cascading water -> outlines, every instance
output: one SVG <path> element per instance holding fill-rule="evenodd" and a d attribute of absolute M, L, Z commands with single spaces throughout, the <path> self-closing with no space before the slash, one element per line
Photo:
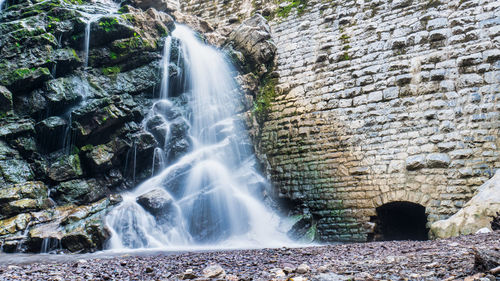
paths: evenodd
<path fill-rule="evenodd" d="M 0 0 L 0 13 L 1 15 L 3 8 L 4 10 L 4 5 L 6 4 L 6 0 Z"/>
<path fill-rule="evenodd" d="M 106 220 L 112 235 L 109 247 L 113 249 L 134 248 L 182 248 L 194 245 L 225 247 L 246 247 L 281 246 L 287 241 L 287 237 L 278 230 L 279 218 L 266 208 L 258 197 L 267 181 L 255 170 L 255 159 L 249 146 L 243 129 L 238 126 L 236 111 L 238 100 L 238 88 L 231 75 L 232 68 L 221 53 L 200 41 L 194 32 L 182 25 L 177 25 L 172 38 L 166 39 L 163 58 L 163 75 L 160 98 L 154 105 L 147 119 L 162 117 L 166 127 L 173 126 L 173 121 L 168 121 L 168 110 L 174 103 L 169 91 L 169 65 L 172 42 L 175 40 L 179 45 L 177 57 L 182 61 L 182 80 L 180 88 L 187 97 L 190 114 L 184 114 L 183 118 L 190 123 L 189 133 L 192 144 L 189 152 L 173 163 L 166 164 L 168 157 L 168 146 L 155 152 L 155 158 L 162 159 L 164 168 L 151 178 L 139 186 L 132 192 L 123 195 L 123 202 L 109 213 Z M 139 202 L 148 194 L 156 207 L 161 206 L 152 211 Z M 164 139 L 172 138 L 169 128 L 164 129 Z"/>

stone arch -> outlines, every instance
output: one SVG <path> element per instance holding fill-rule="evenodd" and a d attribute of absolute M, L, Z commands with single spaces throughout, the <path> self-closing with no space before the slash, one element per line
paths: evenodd
<path fill-rule="evenodd" d="M 426 207 L 426 213 L 429 214 L 429 207 L 431 199 L 431 196 L 427 194 L 417 191 L 400 190 L 396 191 L 390 191 L 382 193 L 372 198 L 372 202 L 374 209 L 375 209 L 385 204 L 393 202 L 404 201 L 422 205 L 422 206 Z"/>
<path fill-rule="evenodd" d="M 420 192 L 400 190 L 401 191 L 391 191 L 383 193 L 373 198 L 373 212 L 374 216 L 370 217 L 370 221 L 372 225 L 371 231 L 368 235 L 368 240 L 428 240 L 428 230 L 427 226 L 429 209 L 428 207 L 431 199 L 429 195 Z"/>

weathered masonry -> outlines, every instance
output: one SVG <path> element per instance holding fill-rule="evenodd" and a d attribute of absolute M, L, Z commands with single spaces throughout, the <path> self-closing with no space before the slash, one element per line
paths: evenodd
<path fill-rule="evenodd" d="M 266 154 L 272 167 L 272 180 L 283 196 L 302 201 L 318 219 L 318 231 L 322 240 L 364 241 L 373 235 L 373 225 L 369 223 L 377 214 L 377 208 L 392 202 L 407 202 L 423 205 L 429 222 L 445 218 L 456 212 L 474 193 L 476 188 L 493 175 L 500 165 L 500 2 L 493 0 L 458 0 L 452 1 L 418 0 L 331 1 L 309 0 L 299 14 L 294 7 L 289 14 L 283 13 L 272 20 L 273 38 L 278 48 L 279 91 L 272 105 L 270 117 L 263 127 L 262 152 Z M 230 17 L 250 15 L 255 8 L 255 1 L 230 1 L 190 0 L 183 3 L 184 9 L 214 21 Z"/>

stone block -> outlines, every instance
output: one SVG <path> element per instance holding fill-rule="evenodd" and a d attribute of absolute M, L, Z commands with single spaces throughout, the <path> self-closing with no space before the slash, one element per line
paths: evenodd
<path fill-rule="evenodd" d="M 428 155 L 427 154 L 426 161 L 427 167 L 432 168 L 445 168 L 449 166 L 450 164 L 450 158 L 447 154 L 443 153 L 433 153 Z"/>
<path fill-rule="evenodd" d="M 426 161 L 424 160 L 426 160 L 424 155 L 413 155 L 415 156 L 411 156 L 406 159 L 406 169 L 409 170 L 417 170 L 425 167 Z"/>

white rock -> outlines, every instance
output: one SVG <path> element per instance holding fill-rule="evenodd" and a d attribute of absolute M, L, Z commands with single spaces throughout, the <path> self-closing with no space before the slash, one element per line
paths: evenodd
<path fill-rule="evenodd" d="M 448 219 L 437 221 L 432 224 L 430 230 L 430 236 L 433 238 L 447 238 L 462 235 L 474 234 L 484 228 L 486 228 L 491 231 L 491 222 L 498 212 L 500 212 L 500 171 L 499 169 L 493 177 L 478 188 L 478 193 L 470 201 L 466 203 L 462 209 Z"/>

